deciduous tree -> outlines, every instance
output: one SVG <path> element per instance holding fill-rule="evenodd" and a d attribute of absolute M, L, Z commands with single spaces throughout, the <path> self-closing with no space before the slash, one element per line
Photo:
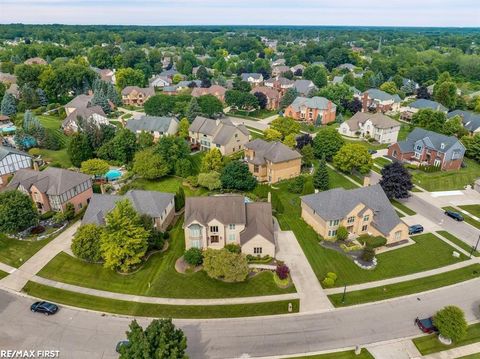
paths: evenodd
<path fill-rule="evenodd" d="M 87 137 L 84 133 L 77 133 L 72 136 L 67 149 L 67 152 L 73 165 L 80 168 L 82 162 L 86 161 L 93 157 L 93 152 Z"/>
<path fill-rule="evenodd" d="M 110 167 L 108 163 L 106 161 L 96 158 L 93 159 L 90 159 L 81 163 L 81 172 L 82 172 L 89 175 L 95 176 L 99 176 L 103 175 L 108 171 Z"/>
<path fill-rule="evenodd" d="M 102 258 L 100 247 L 100 239 L 102 231 L 102 228 L 95 224 L 86 224 L 79 227 L 72 240 L 71 248 L 74 255 L 86 261 L 91 262 L 99 262 Z"/>
<path fill-rule="evenodd" d="M 186 139 L 189 137 L 189 129 L 190 123 L 188 119 L 188 118 L 185 117 L 180 120 L 179 125 L 178 136 L 183 138 Z"/>
<path fill-rule="evenodd" d="M 138 175 L 146 179 L 151 180 L 158 179 L 168 174 L 169 170 L 169 167 L 166 160 L 159 154 L 156 153 L 150 148 L 138 152 L 135 154 L 133 162 L 133 172 Z"/>
<path fill-rule="evenodd" d="M 208 189 L 211 191 L 218 189 L 222 187 L 222 183 L 220 179 L 220 175 L 218 172 L 212 171 L 211 172 L 205 173 L 200 173 L 198 176 L 197 181 L 198 185 L 199 185 Z"/>
<path fill-rule="evenodd" d="M 409 192 L 413 187 L 412 179 L 411 175 L 407 169 L 400 162 L 396 161 L 386 165 L 381 171 L 382 177 L 379 183 L 383 189 L 385 193 L 389 199 L 402 199 L 407 198 L 410 196 Z"/>
<path fill-rule="evenodd" d="M 7 191 L 0 192 L 0 232 L 5 232 L 10 233 L 23 230 L 38 223 L 38 213 L 30 197 L 22 192 L 15 190 L 9 190 Z"/>
<path fill-rule="evenodd" d="M 116 84 L 119 89 L 123 89 L 128 86 L 136 86 L 143 87 L 145 84 L 145 77 L 144 73 L 140 70 L 126 67 L 128 68 L 122 68 L 117 70 L 115 75 L 116 79 Z"/>
<path fill-rule="evenodd" d="M 223 167 L 223 163 L 222 160 L 223 158 L 221 153 L 217 148 L 213 148 L 206 152 L 202 159 L 201 168 L 201 172 L 209 172 L 213 171 L 220 172 Z"/>
<path fill-rule="evenodd" d="M 254 189 L 257 182 L 255 178 L 249 171 L 247 164 L 239 161 L 232 161 L 225 166 L 222 171 L 220 179 L 222 183 L 222 187 L 226 189 L 236 190 L 243 191 L 250 191 Z"/>
<path fill-rule="evenodd" d="M 443 337 L 451 339 L 453 342 L 457 342 L 462 339 L 466 336 L 468 327 L 463 310 L 461 308 L 454 306 L 446 306 L 435 314 L 433 318 L 433 323 Z"/>
<path fill-rule="evenodd" d="M 337 153 L 333 159 L 333 165 L 343 172 L 350 173 L 357 171 L 361 174 L 365 174 L 369 173 L 373 165 L 373 161 L 371 155 L 366 148 L 366 147 L 360 144 L 352 143 L 343 146 Z"/>
<path fill-rule="evenodd" d="M 313 146 L 315 157 L 320 158 L 324 157 L 327 161 L 331 161 L 333 157 L 339 150 L 343 146 L 344 142 L 343 138 L 335 128 L 329 127 L 319 129 L 319 131 L 313 141 Z"/>

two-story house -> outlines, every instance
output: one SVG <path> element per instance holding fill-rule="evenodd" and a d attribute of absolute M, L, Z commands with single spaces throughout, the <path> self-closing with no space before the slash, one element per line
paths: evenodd
<path fill-rule="evenodd" d="M 294 87 L 295 81 L 282 77 L 274 77 L 265 81 L 264 84 L 265 87 L 274 89 L 276 90 L 283 96 L 287 90 Z"/>
<path fill-rule="evenodd" d="M 336 105 L 326 98 L 316 96 L 311 98 L 301 97 L 297 97 L 290 106 L 287 107 L 285 111 L 285 116 L 290 117 L 298 121 L 304 121 L 316 125 L 324 125 L 335 121 L 336 117 Z"/>
<path fill-rule="evenodd" d="M 299 79 L 295 80 L 293 86 L 300 96 L 308 97 L 310 94 L 318 90 L 318 89 L 315 85 L 311 80 Z"/>
<path fill-rule="evenodd" d="M 196 197 L 187 197 L 185 207 L 185 220 L 184 225 L 186 249 L 192 248 L 207 249 L 222 249 L 228 244 L 240 245 L 242 253 L 257 256 L 268 256 L 275 257 L 275 242 L 271 204 L 264 202 L 246 202 L 245 197 L 236 195 L 226 195 L 224 196 Z"/>
<path fill-rule="evenodd" d="M 90 107 L 93 96 L 94 95 L 80 94 L 64 105 L 64 107 L 67 117 L 71 114 L 78 109 Z"/>
<path fill-rule="evenodd" d="M 103 125 L 108 125 L 110 124 L 109 120 L 103 110 L 101 106 L 96 105 L 89 107 L 81 107 L 76 109 L 68 115 L 62 123 L 61 127 L 66 134 L 77 133 L 81 128 L 85 124 L 92 124 L 99 128 Z"/>
<path fill-rule="evenodd" d="M 383 113 L 391 111 L 394 112 L 398 112 L 400 108 L 401 99 L 398 94 L 392 95 L 384 91 L 377 89 L 370 89 L 360 94 L 354 94 L 354 97 L 358 98 L 362 103 L 362 112 L 381 112 Z"/>
<path fill-rule="evenodd" d="M 358 137 L 368 139 L 374 139 L 378 142 L 391 144 L 397 142 L 397 138 L 400 130 L 400 123 L 381 113 L 375 113 L 375 114 L 363 112 L 358 112 L 348 120 L 342 123 L 339 128 L 339 132 L 343 135 L 351 137 Z"/>
<path fill-rule="evenodd" d="M 260 73 L 242 73 L 241 76 L 242 81 L 244 81 L 248 82 L 253 86 L 260 86 L 263 82 L 264 79 L 262 74 Z"/>
<path fill-rule="evenodd" d="M 88 204 L 93 194 L 91 176 L 59 168 L 49 167 L 42 171 L 37 171 L 29 169 L 22 169 L 17 171 L 7 187 L 9 189 L 17 189 L 25 193 L 30 196 L 38 209 L 42 213 L 50 211 L 63 212 L 66 208 L 67 203 L 73 204 L 76 213 L 78 212 Z"/>
<path fill-rule="evenodd" d="M 32 156 L 24 152 L 18 150 L 11 147 L 0 146 L 0 189 L 6 186 L 8 182 L 8 178 L 12 175 L 19 170 L 24 169 L 31 168 L 32 164 Z"/>
<path fill-rule="evenodd" d="M 153 87 L 145 88 L 141 88 L 137 86 L 127 86 L 121 92 L 123 104 L 127 105 L 131 105 L 142 106 L 150 97 L 155 95 L 155 91 Z"/>
<path fill-rule="evenodd" d="M 200 116 L 197 116 L 190 126 L 189 129 L 189 136 L 190 142 L 193 147 L 197 147 L 201 150 L 209 150 L 213 148 L 219 149 L 223 156 L 243 150 L 244 146 L 249 140 L 249 130 L 242 124 L 236 125 L 227 119 L 211 119 Z"/>
<path fill-rule="evenodd" d="M 435 101 L 424 99 L 418 99 L 405 106 L 400 108 L 400 114 L 402 119 L 407 121 L 411 120 L 414 114 L 423 109 L 430 109 L 434 111 L 438 111 L 442 112 L 446 114 L 448 110 L 445 106 Z"/>
<path fill-rule="evenodd" d="M 179 121 L 174 117 L 143 116 L 139 119 L 129 119 L 126 124 L 126 128 L 138 135 L 143 132 L 149 133 L 153 135 L 154 141 L 157 141 L 160 137 L 177 134 L 179 125 Z"/>
<path fill-rule="evenodd" d="M 301 154 L 285 145 L 280 142 L 268 142 L 261 139 L 255 139 L 245 145 L 245 160 L 248 164 L 249 170 L 259 182 L 263 182 L 274 183 L 299 176 L 301 172 Z"/>
<path fill-rule="evenodd" d="M 452 119 L 453 117 L 458 116 L 462 119 L 462 123 L 464 127 L 469 133 L 470 135 L 474 135 L 480 132 L 480 114 L 469 111 L 461 110 L 455 110 L 448 113 L 447 116 L 448 120 Z"/>
<path fill-rule="evenodd" d="M 218 85 L 213 85 L 207 88 L 197 87 L 193 88 L 191 95 L 194 97 L 198 97 L 206 95 L 212 95 L 214 96 L 222 102 L 225 102 L 225 96 L 226 88 L 222 86 Z"/>
<path fill-rule="evenodd" d="M 272 67 L 272 77 L 280 76 L 285 73 L 291 71 L 289 66 L 283 65 L 280 65 Z"/>
<path fill-rule="evenodd" d="M 348 190 L 341 188 L 337 188 L 301 197 L 302 218 L 321 236 L 328 239 L 336 237 L 338 226 L 346 227 L 351 236 L 356 237 L 365 234 L 385 237 L 388 243 L 394 243 L 408 238 L 408 226 L 401 221 L 380 185 L 371 186 Z"/>
<path fill-rule="evenodd" d="M 254 94 L 258 92 L 263 94 L 266 96 L 267 102 L 265 108 L 269 110 L 277 110 L 280 106 L 280 93 L 274 88 L 272 88 L 264 86 L 259 86 L 253 88 L 250 93 Z"/>
<path fill-rule="evenodd" d="M 405 161 L 414 164 L 436 166 L 443 170 L 458 170 L 461 166 L 465 152 L 465 147 L 455 136 L 448 136 L 420 128 L 416 128 L 407 136 L 406 140 L 398 142 L 389 146 L 387 155 L 400 161 Z"/>
<path fill-rule="evenodd" d="M 117 202 L 125 199 L 129 200 L 133 207 L 139 215 L 146 215 L 152 219 L 153 227 L 159 231 L 166 231 L 174 218 L 175 210 L 174 194 L 155 191 L 131 190 L 124 195 L 93 194 L 87 209 L 82 220 L 82 224 L 89 224 L 106 225 L 105 218 L 108 213 L 114 209 Z"/>

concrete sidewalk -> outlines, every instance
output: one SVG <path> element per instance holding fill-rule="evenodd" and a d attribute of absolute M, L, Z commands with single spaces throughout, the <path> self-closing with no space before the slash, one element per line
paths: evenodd
<path fill-rule="evenodd" d="M 308 261 L 303 252 L 301 247 L 292 231 L 284 231 L 276 230 L 277 246 L 277 252 L 276 257 L 286 263 L 290 269 L 290 273 L 300 298 L 300 312 L 311 312 L 329 310 L 333 309 L 333 306 L 327 297 Z"/>
<path fill-rule="evenodd" d="M 431 354 L 423 356 L 422 358 L 427 359 L 445 359 L 460 358 L 468 355 L 480 353 L 480 347 L 480 343 L 476 343 L 452 349 L 443 351 L 438 353 Z M 480 354 L 478 356 L 480 359 Z"/>
<path fill-rule="evenodd" d="M 480 258 L 473 258 L 468 260 L 467 260 L 447 266 L 439 268 L 426 271 L 419 272 L 404 276 L 391 278 L 383 280 L 372 282 L 364 283 L 356 285 L 352 285 L 347 287 L 347 293 L 350 292 L 366 289 L 384 286 L 391 284 L 399 283 L 435 275 L 466 267 L 473 264 L 480 262 Z M 338 288 L 325 289 L 324 292 L 328 295 L 342 293 L 344 289 L 342 286 Z"/>
<path fill-rule="evenodd" d="M 0 286 L 12 290 L 19 292 L 25 285 L 31 279 L 51 260 L 60 252 L 70 247 L 72 238 L 80 224 L 80 220 L 69 227 L 41 249 L 33 256 L 22 265 L 22 266 L 0 281 Z"/>
<path fill-rule="evenodd" d="M 12 273 L 17 270 L 17 269 L 11 266 L 0 262 L 0 270 L 5 272 L 8 273 Z"/>

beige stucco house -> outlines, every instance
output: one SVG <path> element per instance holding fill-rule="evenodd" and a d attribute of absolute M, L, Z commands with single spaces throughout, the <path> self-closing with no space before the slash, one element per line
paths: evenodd
<path fill-rule="evenodd" d="M 156 116 L 143 116 L 138 119 L 132 119 L 128 120 L 125 127 L 131 131 L 138 135 L 144 132 L 150 133 L 153 137 L 154 141 L 158 141 L 161 137 L 166 136 L 173 136 L 177 134 L 179 125 L 179 121 L 174 117 L 168 117 L 164 116 L 160 117 Z"/>
<path fill-rule="evenodd" d="M 245 145 L 245 160 L 248 164 L 249 169 L 255 178 L 260 182 L 276 183 L 282 180 L 293 178 L 299 176 L 301 172 L 301 153 L 291 149 L 280 142 L 269 142 L 259 139 L 255 139 Z"/>
<path fill-rule="evenodd" d="M 197 116 L 190 126 L 189 129 L 189 135 L 190 143 L 195 146 L 198 146 L 200 150 L 209 150 L 213 148 L 218 148 L 223 155 L 228 155 L 243 150 L 245 145 L 249 140 L 249 131 L 243 124 L 235 125 L 230 120 L 224 119 L 211 119 L 200 116 Z"/>
<path fill-rule="evenodd" d="M 262 202 L 254 202 L 246 203 L 245 197 L 237 195 L 226 195 L 224 196 L 200 197 L 190 197 L 186 199 L 184 228 L 186 249 L 193 248 L 210 249 L 221 249 L 228 244 L 235 244 L 241 247 L 242 253 L 257 256 L 275 256 L 275 244 L 272 211 L 270 203 Z"/>
<path fill-rule="evenodd" d="M 388 243 L 394 243 L 408 238 L 408 226 L 401 221 L 380 185 L 372 186 L 349 190 L 338 188 L 301 197 L 302 218 L 321 236 L 328 239 L 336 237 L 338 226 L 344 226 L 349 232 L 354 237 L 366 234 L 385 237 Z"/>
<path fill-rule="evenodd" d="M 350 137 L 358 137 L 366 139 L 374 138 L 377 142 L 391 144 L 397 142 L 398 135 L 400 130 L 400 123 L 381 113 L 358 112 L 348 120 L 342 123 L 339 128 L 339 132 L 343 135 Z"/>
<path fill-rule="evenodd" d="M 128 105 L 133 105 L 142 106 L 150 97 L 155 95 L 155 91 L 153 87 L 145 88 L 141 88 L 137 86 L 127 86 L 121 91 L 122 99 L 123 104 Z"/>

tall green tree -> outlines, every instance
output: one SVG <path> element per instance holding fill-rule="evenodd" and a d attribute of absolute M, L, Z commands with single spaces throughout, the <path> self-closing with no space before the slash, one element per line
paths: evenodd
<path fill-rule="evenodd" d="M 244 191 L 250 191 L 254 189 L 257 183 L 257 181 L 249 171 L 248 167 L 246 164 L 239 161 L 232 161 L 225 166 L 222 171 L 220 178 L 223 188 L 228 189 Z"/>
<path fill-rule="evenodd" d="M 67 152 L 73 165 L 76 167 L 80 167 L 83 162 L 88 160 L 93 157 L 93 151 L 86 135 L 82 133 L 77 133 L 72 136 L 67 149 Z"/>
<path fill-rule="evenodd" d="M 327 161 L 331 161 L 333 157 L 340 149 L 344 144 L 345 141 L 336 129 L 332 127 L 326 127 L 319 130 L 313 141 L 313 146 L 315 157 L 320 158 L 324 157 Z"/>
<path fill-rule="evenodd" d="M 10 117 L 15 115 L 17 111 L 16 102 L 15 98 L 12 94 L 5 92 L 5 93 L 2 99 L 1 104 L 0 110 L 2 115 L 8 116 Z"/>
<path fill-rule="evenodd" d="M 155 153 L 153 149 L 147 147 L 147 149 L 140 151 L 136 153 L 133 162 L 133 172 L 143 178 L 150 180 L 158 179 L 168 174 L 169 170 L 169 166 L 163 157 L 157 153 Z"/>
<path fill-rule="evenodd" d="M 198 101 L 196 97 L 192 97 L 186 111 L 186 116 L 189 122 L 192 123 L 197 116 L 201 115 L 202 111 L 202 110 L 199 105 Z"/>
<path fill-rule="evenodd" d="M 337 153 L 333 159 L 333 165 L 343 172 L 350 173 L 354 171 L 358 171 L 359 173 L 364 175 L 369 173 L 373 165 L 373 161 L 371 155 L 366 148 L 366 147 L 360 144 L 352 143 L 343 146 Z"/>
<path fill-rule="evenodd" d="M 226 249 L 217 250 L 211 249 L 207 249 L 204 253 L 203 267 L 208 276 L 212 278 L 222 279 L 229 282 L 240 282 L 246 280 L 248 273 L 248 263 L 244 255 L 240 253 L 235 253 L 231 252 Z"/>
<path fill-rule="evenodd" d="M 183 138 L 186 139 L 189 137 L 189 129 L 190 123 L 188 119 L 188 118 L 185 117 L 180 120 L 179 125 L 178 136 Z"/>
<path fill-rule="evenodd" d="M 131 162 L 135 153 L 137 149 L 137 142 L 136 135 L 128 129 L 124 128 L 117 131 L 114 137 L 109 141 L 100 147 L 96 154 L 102 159 L 116 161 L 125 164 Z"/>
<path fill-rule="evenodd" d="M 30 197 L 22 192 L 15 190 L 10 190 L 6 191 L 0 192 L 0 232 L 12 233 L 23 230 L 38 223 L 38 213 Z"/>
<path fill-rule="evenodd" d="M 90 262 L 99 262 L 102 258 L 100 247 L 100 241 L 102 230 L 102 228 L 95 224 L 86 224 L 79 227 L 72 240 L 71 248 L 74 255 L 83 260 Z"/>
<path fill-rule="evenodd" d="M 315 158 L 312 145 L 310 144 L 306 144 L 308 145 L 303 146 L 301 150 L 300 151 L 302 155 L 302 163 L 306 166 L 311 166 L 313 163 L 315 159 Z"/>
<path fill-rule="evenodd" d="M 175 164 L 179 159 L 189 158 L 190 151 L 190 147 L 185 139 L 178 137 L 169 136 L 165 136 L 160 138 L 158 142 L 154 147 L 154 151 L 159 154 L 165 159 L 168 159 L 169 173 L 173 173 Z"/>
<path fill-rule="evenodd" d="M 116 71 L 116 84 L 119 89 L 122 89 L 128 86 L 138 86 L 143 87 L 146 82 L 144 73 L 140 70 L 131 68 L 121 68 Z"/>
<path fill-rule="evenodd" d="M 448 81 L 447 81 L 435 86 L 434 96 L 435 100 L 442 104 L 446 107 L 450 109 L 454 109 L 456 105 L 457 101 L 457 88 L 454 82 Z"/>
<path fill-rule="evenodd" d="M 319 165 L 318 168 L 314 171 L 313 180 L 314 188 L 319 190 L 320 191 L 324 191 L 329 189 L 329 175 L 326 163 L 325 158 L 323 158 L 319 161 Z"/>
<path fill-rule="evenodd" d="M 389 199 L 402 199 L 410 197 L 409 191 L 413 188 L 412 177 L 408 170 L 399 162 L 395 161 L 390 164 L 387 164 L 381 171 L 382 177 L 379 183 L 383 189 L 385 193 Z"/>
<path fill-rule="evenodd" d="M 280 102 L 280 106 L 281 108 L 285 108 L 289 106 L 299 95 L 296 89 L 294 88 L 289 88 L 285 93 Z"/>
<path fill-rule="evenodd" d="M 94 158 L 95 159 L 90 159 L 81 163 L 81 172 L 90 175 L 95 176 L 99 176 L 103 175 L 108 171 L 110 167 L 108 163 L 108 162 L 105 161 L 100 159 Z"/>
<path fill-rule="evenodd" d="M 203 156 L 201 164 L 201 172 L 209 172 L 213 171 L 220 172 L 223 167 L 223 158 L 221 152 L 216 148 L 212 148 Z"/>
<path fill-rule="evenodd" d="M 138 324 L 136 320 L 133 320 L 127 333 L 128 344 L 122 346 L 120 350 L 120 359 L 129 359 L 133 358 L 140 359 L 160 358 L 177 359 L 187 359 L 186 351 L 187 345 L 187 339 L 182 330 L 176 328 L 170 319 L 154 319 L 145 330 Z"/>
<path fill-rule="evenodd" d="M 137 265 L 141 263 L 143 257 L 144 257 L 148 247 L 149 232 L 145 229 L 138 214 L 134 209 L 129 200 L 125 199 L 117 202 L 114 209 L 105 216 L 106 225 L 104 230 L 101 235 L 101 249 L 105 267 L 123 272 L 128 272 Z"/>
<path fill-rule="evenodd" d="M 446 121 L 446 117 L 445 113 L 439 111 L 435 111 L 431 109 L 422 109 L 415 113 L 412 117 L 411 123 L 415 126 L 424 128 L 431 131 L 442 133 L 444 129 Z"/>
<path fill-rule="evenodd" d="M 203 114 L 208 117 L 213 117 L 223 112 L 223 105 L 221 101 L 216 97 L 213 95 L 208 94 L 198 97 L 198 104 L 201 110 L 202 114 Z"/>
<path fill-rule="evenodd" d="M 278 117 L 270 123 L 270 128 L 279 131 L 282 135 L 282 139 L 283 139 L 289 135 L 295 135 L 300 133 L 300 123 L 291 118 L 287 117 Z"/>

